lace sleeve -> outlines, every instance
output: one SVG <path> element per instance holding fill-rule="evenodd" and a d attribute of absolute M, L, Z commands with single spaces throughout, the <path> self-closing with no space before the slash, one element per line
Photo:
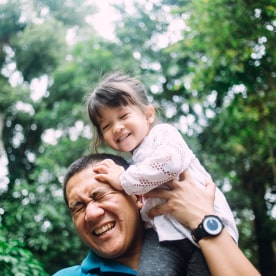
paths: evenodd
<path fill-rule="evenodd" d="M 154 127 L 135 153 L 133 157 L 134 164 L 129 167 L 121 177 L 121 183 L 125 190 L 129 194 L 143 194 L 169 181 L 178 177 L 180 173 L 184 171 L 194 157 L 194 155 L 178 131 L 173 127 L 167 124 L 161 124 Z"/>

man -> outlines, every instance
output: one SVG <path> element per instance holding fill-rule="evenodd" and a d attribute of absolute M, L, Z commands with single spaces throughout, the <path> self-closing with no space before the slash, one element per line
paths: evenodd
<path fill-rule="evenodd" d="M 100 182 L 94 179 L 93 166 L 104 159 L 111 159 L 116 163 L 126 168 L 128 165 L 121 157 L 105 154 L 85 156 L 74 162 L 69 168 L 64 180 L 64 198 L 71 212 L 74 224 L 82 240 L 89 246 L 90 250 L 87 256 L 80 265 L 63 269 L 56 273 L 55 276 L 78 275 L 136 275 L 143 243 L 149 232 L 145 232 L 139 214 L 139 210 L 142 206 L 140 199 L 134 195 L 128 195 L 121 191 L 114 190 L 108 183 Z M 215 213 L 212 206 L 214 198 L 214 186 L 209 185 L 207 190 L 194 192 L 195 187 L 184 191 L 176 181 L 171 183 L 172 191 L 162 191 L 160 197 L 166 199 L 167 203 L 152 210 L 152 215 L 170 212 L 181 222 L 194 229 L 205 215 Z M 218 237 L 208 238 L 203 238 L 199 243 L 213 275 L 226 275 L 227 270 L 232 272 L 228 275 L 259 275 L 255 269 L 241 253 L 234 253 L 239 250 L 225 230 Z M 201 197 L 201 207 L 197 206 L 188 200 L 194 196 Z M 162 275 L 174 275 L 164 270 Z M 231 249 L 222 254 L 226 247 Z M 150 196 L 154 196 L 154 192 L 150 192 Z M 188 191 L 188 197 L 184 197 Z M 193 207 L 191 212 L 189 206 Z"/>
<path fill-rule="evenodd" d="M 101 161 L 107 158 L 112 158 L 119 165 L 126 167 L 128 166 L 127 162 L 119 157 L 102 154 L 100 155 L 91 155 L 83 157 L 74 162 L 69 168 L 64 180 L 64 198 L 71 212 L 74 224 L 82 240 L 92 249 L 81 265 L 66 269 L 57 273 L 56 275 L 85 275 L 90 271 L 91 275 L 99 275 L 100 271 L 113 273 L 118 272 L 128 275 L 136 275 L 136 270 L 138 266 L 143 237 L 143 224 L 140 218 L 139 210 L 142 205 L 141 201 L 135 195 L 129 196 L 122 192 L 114 190 L 109 184 L 99 182 L 94 179 L 94 174 L 92 167 Z"/>

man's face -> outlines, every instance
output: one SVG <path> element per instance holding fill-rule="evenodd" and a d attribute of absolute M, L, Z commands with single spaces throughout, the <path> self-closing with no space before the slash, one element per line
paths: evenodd
<path fill-rule="evenodd" d="M 140 251 L 142 243 L 142 224 L 140 219 L 139 210 L 141 204 L 135 196 L 129 196 L 122 192 L 113 189 L 109 184 L 100 182 L 94 179 L 94 173 L 91 166 L 71 177 L 68 181 L 66 191 L 69 207 L 71 211 L 74 224 L 81 238 L 88 246 L 92 248 L 95 253 L 105 258 L 115 259 L 134 254 Z"/>

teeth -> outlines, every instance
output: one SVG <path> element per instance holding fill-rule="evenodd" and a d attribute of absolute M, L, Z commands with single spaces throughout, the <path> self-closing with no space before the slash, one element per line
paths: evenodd
<path fill-rule="evenodd" d="M 130 136 L 130 133 L 127 134 L 123 136 L 118 139 L 118 142 L 120 142 L 129 136 Z"/>
<path fill-rule="evenodd" d="M 109 223 L 95 230 L 94 231 L 95 234 L 97 235 L 101 235 L 114 227 L 115 223 Z"/>

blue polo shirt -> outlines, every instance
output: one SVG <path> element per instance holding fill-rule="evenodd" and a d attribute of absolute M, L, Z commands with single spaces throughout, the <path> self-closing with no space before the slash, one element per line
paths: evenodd
<path fill-rule="evenodd" d="M 81 276 L 88 275 L 92 276 L 105 275 L 137 275 L 136 271 L 124 265 L 119 263 L 112 260 L 104 259 L 98 256 L 91 250 L 90 250 L 88 254 L 81 264 L 82 265 L 78 265 L 62 269 L 55 273 L 53 276 Z"/>

